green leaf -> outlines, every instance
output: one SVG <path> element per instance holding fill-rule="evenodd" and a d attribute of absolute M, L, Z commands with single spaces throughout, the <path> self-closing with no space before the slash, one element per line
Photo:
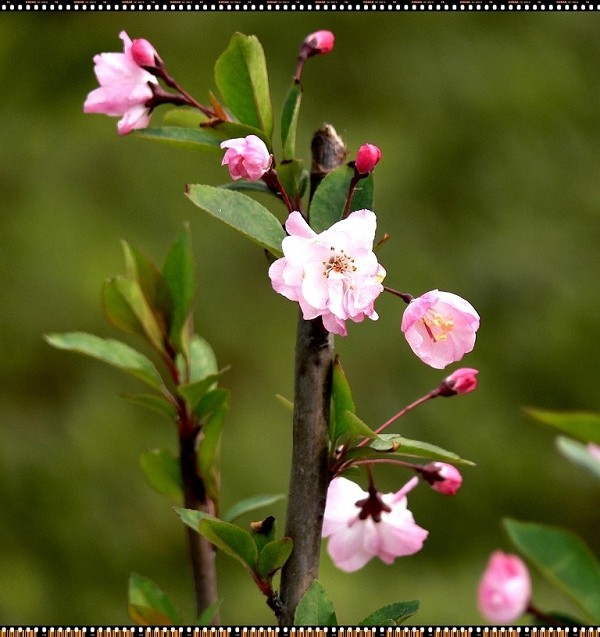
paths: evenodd
<path fill-rule="evenodd" d="M 179 462 L 177 457 L 169 451 L 154 449 L 142 453 L 140 457 L 140 463 L 142 471 L 147 481 L 152 488 L 160 494 L 168 497 L 178 502 L 183 501 L 183 488 Z"/>
<path fill-rule="evenodd" d="M 281 138 L 283 150 L 283 160 L 292 160 L 295 156 L 295 147 L 297 126 L 302 97 L 302 85 L 298 82 L 293 82 L 289 89 L 283 104 L 281 119 Z"/>
<path fill-rule="evenodd" d="M 196 625 L 199 626 L 210 626 L 212 623 L 214 618 L 218 612 L 223 601 L 220 600 L 204 609 L 198 618 Z"/>
<path fill-rule="evenodd" d="M 113 325 L 124 332 L 145 336 L 145 331 L 138 318 L 132 309 L 129 303 L 120 290 L 119 285 L 116 278 L 108 279 L 103 285 L 102 290 L 102 303 L 105 316 L 108 321 Z"/>
<path fill-rule="evenodd" d="M 171 246 L 167 254 L 162 270 L 162 274 L 170 291 L 172 300 L 172 317 L 170 327 L 170 338 L 178 352 L 186 352 L 190 336 L 190 315 L 195 292 L 195 280 L 194 265 L 189 228 L 188 226 Z"/>
<path fill-rule="evenodd" d="M 245 514 L 261 508 L 269 506 L 281 500 L 286 498 L 286 494 L 261 494 L 239 501 L 231 507 L 227 513 L 223 516 L 223 520 L 231 522 L 233 520 Z"/>
<path fill-rule="evenodd" d="M 303 595 L 298 604 L 295 612 L 294 625 L 299 626 L 335 626 L 338 624 L 333 604 L 321 583 L 315 579 Z"/>
<path fill-rule="evenodd" d="M 271 542 L 275 541 L 277 524 L 275 516 L 268 516 L 261 520 L 252 522 L 250 525 L 251 533 L 253 539 L 256 545 L 259 555 L 264 547 Z"/>
<path fill-rule="evenodd" d="M 316 233 L 322 232 L 341 219 L 347 199 L 351 181 L 355 170 L 347 165 L 343 165 L 330 173 L 323 179 L 314 194 L 310 207 L 310 224 Z M 370 174 L 368 177 L 360 180 L 357 185 L 351 201 L 350 211 L 365 209 L 373 210 L 373 178 Z"/>
<path fill-rule="evenodd" d="M 546 410 L 530 407 L 524 408 L 525 413 L 538 422 L 552 427 L 566 434 L 585 442 L 592 442 L 600 445 L 600 413 L 580 411 L 560 411 Z"/>
<path fill-rule="evenodd" d="M 188 185 L 186 193 L 193 203 L 240 232 L 245 236 L 271 252 L 276 257 L 282 256 L 281 244 L 285 234 L 280 222 L 273 214 L 258 202 L 239 192 L 226 190 L 206 185 Z"/>
<path fill-rule="evenodd" d="M 506 518 L 503 523 L 512 541 L 521 552 L 534 563 L 548 581 L 568 595 L 593 623 L 600 623 L 600 565 L 586 544 L 578 537 L 569 531 L 558 528 L 532 523 L 526 523 Z"/>
<path fill-rule="evenodd" d="M 219 376 L 218 364 L 213 349 L 207 341 L 198 335 L 194 335 L 189 344 L 189 352 L 188 356 L 189 366 L 189 375 L 183 357 L 177 357 L 177 364 L 179 372 L 182 378 L 188 378 L 190 383 L 202 381 L 210 376 Z"/>
<path fill-rule="evenodd" d="M 291 538 L 284 537 L 266 544 L 259 554 L 257 568 L 258 572 L 262 577 L 270 579 L 280 569 L 281 569 L 291 554 L 293 547 L 293 542 Z"/>
<path fill-rule="evenodd" d="M 125 323 L 118 325 L 119 318 L 124 321 L 129 320 L 129 316 L 133 315 L 139 324 L 143 333 L 155 349 L 161 352 L 164 351 L 164 324 L 160 325 L 157 318 L 145 297 L 140 284 L 136 281 L 125 277 L 117 276 L 107 281 L 104 286 L 103 298 L 107 317 L 118 327 L 125 330 Z M 131 310 L 130 314 L 123 313 L 123 304 L 127 304 Z M 122 297 L 118 305 L 107 305 L 107 301 L 115 303 L 118 296 Z M 121 312 L 120 316 L 115 320 L 117 306 Z M 126 331 L 135 331 L 131 329 Z"/>
<path fill-rule="evenodd" d="M 51 334 L 45 336 L 46 341 L 51 345 L 59 349 L 67 350 L 82 353 L 107 363 L 135 376 L 163 393 L 167 391 L 159 373 L 150 360 L 140 353 L 122 342 L 110 339 L 103 339 L 94 335 L 80 332 L 73 332 L 61 334 Z"/>
<path fill-rule="evenodd" d="M 123 241 L 122 243 L 128 276 L 138 283 L 146 300 L 164 331 L 169 323 L 172 306 L 171 292 L 162 274 L 152 260 L 143 253 Z"/>
<path fill-rule="evenodd" d="M 258 39 L 254 36 L 247 36 L 236 32 L 232 37 L 228 47 L 218 59 L 215 65 L 215 81 L 221 95 L 227 107 L 237 118 L 240 122 L 264 131 L 268 138 L 271 138 L 273 127 L 273 119 L 266 64 L 263 49 Z"/>
<path fill-rule="evenodd" d="M 596 477 L 600 478 L 600 461 L 592 456 L 589 451 L 587 445 L 578 442 L 566 437 L 559 436 L 556 440 L 556 444 L 560 452 L 571 461 L 585 468 L 593 473 Z"/>
<path fill-rule="evenodd" d="M 167 418 L 172 424 L 177 416 L 177 410 L 174 404 L 161 395 L 153 394 L 135 394 L 127 393 L 122 395 L 123 397 L 134 403 L 148 408 L 167 417 Z"/>
<path fill-rule="evenodd" d="M 475 465 L 470 461 L 462 458 L 454 453 L 432 444 L 405 438 L 397 434 L 380 434 L 377 438 L 364 447 L 356 447 L 348 450 L 348 459 L 395 458 L 404 456 L 426 458 L 449 462 L 454 464 Z"/>
<path fill-rule="evenodd" d="M 194 411 L 200 401 L 206 394 L 210 390 L 214 387 L 219 375 L 211 375 L 200 381 L 198 381 L 184 385 L 180 385 L 177 389 L 178 392 L 184 399 L 189 406 Z"/>
<path fill-rule="evenodd" d="M 196 108 L 179 106 L 170 109 L 163 112 L 161 123 L 161 128 L 168 127 L 185 127 L 195 129 L 199 127 L 201 123 L 207 121 L 207 116 L 201 113 Z M 140 129 L 139 132 L 142 132 L 149 129 Z M 133 131 L 134 134 L 139 131 Z"/>
<path fill-rule="evenodd" d="M 132 620 L 141 625 L 177 625 L 181 623 L 177 612 L 172 602 L 162 590 L 151 580 L 133 572 L 129 577 L 128 596 L 128 613 Z"/>
<path fill-rule="evenodd" d="M 221 140 L 245 137 L 249 135 L 255 135 L 261 139 L 270 150 L 271 146 L 270 136 L 260 129 L 253 126 L 250 126 L 236 122 L 224 121 L 219 121 L 212 125 L 209 130 L 213 131 Z"/>
<path fill-rule="evenodd" d="M 260 192 L 265 194 L 274 195 L 273 191 L 262 181 L 258 181 L 254 182 L 241 179 L 242 180 L 234 181 L 220 185 L 219 188 L 227 190 L 238 191 L 245 191 Z"/>
<path fill-rule="evenodd" d="M 302 160 L 288 160 L 278 164 L 276 171 L 280 181 L 283 187 L 293 201 L 301 197 L 302 183 L 304 172 L 304 164 Z"/>
<path fill-rule="evenodd" d="M 251 571 L 256 567 L 258 552 L 254 541 L 250 533 L 233 524 L 218 519 L 203 512 L 187 509 L 176 508 L 175 509 L 186 524 L 197 531 L 224 552 L 238 560 Z"/>
<path fill-rule="evenodd" d="M 215 501 L 218 500 L 220 480 L 220 446 L 222 427 L 229 408 L 230 394 L 228 390 L 217 388 L 206 394 L 197 405 L 195 412 L 199 417 L 202 425 L 202 437 L 198 449 L 198 462 L 200 473 L 203 478 L 208 496 Z"/>
<path fill-rule="evenodd" d="M 394 603 L 384 606 L 371 614 L 360 622 L 358 625 L 366 626 L 387 625 L 399 625 L 418 611 L 420 604 L 419 600 L 413 600 L 411 601 Z"/>
<path fill-rule="evenodd" d="M 150 128 L 138 130 L 134 132 L 134 136 L 142 139 L 159 142 L 168 145 L 192 150 L 222 154 L 223 150 L 220 147 L 221 140 L 210 129 L 200 128 L 189 128 L 185 126 L 164 126 L 157 128 Z"/>

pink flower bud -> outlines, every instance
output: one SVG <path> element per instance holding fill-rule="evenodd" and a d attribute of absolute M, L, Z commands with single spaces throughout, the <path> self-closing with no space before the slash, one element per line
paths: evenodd
<path fill-rule="evenodd" d="M 307 56 L 311 56 L 319 54 L 323 55 L 328 53 L 333 49 L 335 38 L 334 34 L 330 31 L 326 30 L 320 30 L 307 36 L 304 41 L 302 47 L 307 50 Z"/>
<path fill-rule="evenodd" d="M 142 67 L 153 67 L 156 65 L 156 61 L 160 59 L 153 45 L 147 39 L 133 39 L 131 47 L 131 56 L 135 63 Z"/>
<path fill-rule="evenodd" d="M 228 148 L 222 160 L 222 165 L 228 165 L 231 177 L 234 181 L 243 178 L 252 181 L 258 181 L 271 166 L 271 156 L 265 143 L 258 137 L 254 135 L 249 135 L 244 138 L 237 138 L 224 141 L 220 144 L 221 148 Z"/>
<path fill-rule="evenodd" d="M 462 477 L 459 471 L 452 465 L 441 462 L 433 462 L 421 469 L 420 472 L 425 480 L 429 483 L 432 489 L 445 495 L 455 495 L 462 483 Z"/>
<path fill-rule="evenodd" d="M 359 148 L 355 162 L 355 167 L 358 173 L 363 174 L 367 174 L 373 171 L 374 168 L 381 158 L 382 154 L 380 149 L 376 146 L 372 144 L 364 144 Z"/>
<path fill-rule="evenodd" d="M 476 376 L 479 372 L 475 369 L 471 368 L 460 368 L 444 379 L 440 385 L 439 390 L 440 395 L 445 396 L 451 396 L 459 394 L 466 394 L 472 392 L 477 388 L 478 382 Z"/>
<path fill-rule="evenodd" d="M 489 621 L 501 624 L 511 624 L 525 612 L 531 599 L 531 582 L 528 570 L 524 563 L 518 556 L 496 551 L 491 556 L 486 569 L 479 585 L 478 594 L 478 603 L 480 611 Z"/>

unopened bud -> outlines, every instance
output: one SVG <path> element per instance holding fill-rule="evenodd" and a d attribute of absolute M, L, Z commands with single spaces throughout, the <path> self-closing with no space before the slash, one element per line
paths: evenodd
<path fill-rule="evenodd" d="M 437 462 L 432 462 L 419 470 L 423 477 L 434 490 L 445 495 L 455 495 L 462 483 L 462 476 L 456 467 L 447 463 Z"/>
<path fill-rule="evenodd" d="M 157 62 L 160 59 L 153 45 L 146 39 L 141 38 L 139 39 L 133 39 L 131 47 L 131 56 L 136 64 L 141 67 L 155 67 Z"/>
<path fill-rule="evenodd" d="M 326 30 L 321 30 L 308 35 L 305 39 L 302 45 L 302 49 L 306 49 L 308 57 L 319 54 L 322 55 L 329 53 L 333 49 L 335 38 L 334 34 L 330 31 Z"/>
<path fill-rule="evenodd" d="M 358 173 L 363 174 L 368 174 L 372 172 L 374 168 L 381 158 L 382 154 L 380 149 L 376 146 L 372 144 L 364 144 L 359 148 L 355 162 L 355 167 Z"/>
<path fill-rule="evenodd" d="M 460 368 L 444 379 L 439 387 L 439 395 L 448 397 L 459 394 L 466 394 L 472 392 L 477 388 L 478 382 L 476 377 L 478 370 L 471 368 Z"/>

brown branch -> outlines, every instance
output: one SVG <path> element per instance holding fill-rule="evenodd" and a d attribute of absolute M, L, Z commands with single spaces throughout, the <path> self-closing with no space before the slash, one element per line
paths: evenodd
<path fill-rule="evenodd" d="M 198 472 L 197 463 L 196 441 L 199 431 L 192 419 L 183 406 L 180 412 L 179 434 L 180 452 L 180 465 L 183 484 L 184 498 L 184 508 L 202 511 L 215 516 L 215 505 L 207 496 L 204 483 Z M 196 531 L 186 525 L 186 532 L 190 555 L 194 586 L 197 615 L 218 601 L 216 563 L 216 551 L 214 546 Z M 220 623 L 220 617 L 218 611 L 211 621 L 216 625 Z"/>
<path fill-rule="evenodd" d="M 296 345 L 293 432 L 293 447 L 286 526 L 286 535 L 294 540 L 294 548 L 282 571 L 280 596 L 282 604 L 278 617 L 281 626 L 292 625 L 297 604 L 304 593 L 318 575 L 323 515 L 330 476 L 328 472 L 328 427 L 330 406 L 333 357 L 333 339 L 323 326 L 321 318 L 305 321 L 300 314 L 298 325 Z M 311 197 L 324 176 L 343 162 L 346 153 L 344 144 L 331 125 L 325 124 L 315 135 L 312 142 L 313 164 L 311 172 Z"/>

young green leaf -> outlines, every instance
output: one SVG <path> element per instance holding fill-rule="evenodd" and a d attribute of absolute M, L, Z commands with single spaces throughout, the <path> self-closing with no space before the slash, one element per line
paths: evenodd
<path fill-rule="evenodd" d="M 120 287 L 116 278 L 110 278 L 103 285 L 101 294 L 104 314 L 108 322 L 124 332 L 145 336 L 145 332 L 143 327 L 128 301 L 120 290 Z"/>
<path fill-rule="evenodd" d="M 90 334 L 79 332 L 45 335 L 47 343 L 57 348 L 82 353 L 107 363 L 135 376 L 165 395 L 167 391 L 160 375 L 153 363 L 143 355 L 122 342 L 110 339 L 104 339 Z"/>
<path fill-rule="evenodd" d="M 580 411 L 562 411 L 546 410 L 530 407 L 524 409 L 525 413 L 538 422 L 553 427 L 563 433 L 578 439 L 584 442 L 592 442 L 596 444 L 600 444 L 600 413 Z"/>
<path fill-rule="evenodd" d="M 219 154 L 223 152 L 220 146 L 221 139 L 213 133 L 211 129 L 199 128 L 190 128 L 183 126 L 177 126 L 173 125 L 156 128 L 149 128 L 134 131 L 134 136 L 147 140 L 154 141 L 167 145 L 199 151 Z"/>
<path fill-rule="evenodd" d="M 335 626 L 338 624 L 333 604 L 321 583 L 315 579 L 306 591 L 300 600 L 296 608 L 294 620 L 294 625 L 299 626 Z"/>
<path fill-rule="evenodd" d="M 133 572 L 129 577 L 128 594 L 128 613 L 132 620 L 141 625 L 175 625 L 180 624 L 179 616 L 172 602 L 162 590 L 151 580 Z"/>
<path fill-rule="evenodd" d="M 271 505 L 286 498 L 286 494 L 261 494 L 239 501 L 231 507 L 227 513 L 223 516 L 223 520 L 230 522 L 239 517 L 245 514 Z"/>
<path fill-rule="evenodd" d="M 213 500 L 217 500 L 219 492 L 220 474 L 220 446 L 222 427 L 229 408 L 230 392 L 221 388 L 217 388 L 206 394 L 200 401 L 196 407 L 195 412 L 200 419 L 203 435 L 198 450 L 198 461 L 200 472 L 203 477 L 207 493 Z"/>
<path fill-rule="evenodd" d="M 258 573 L 265 579 L 270 579 L 280 569 L 281 569 L 289 557 L 293 548 L 293 540 L 287 536 L 268 543 L 264 547 L 260 552 L 258 559 L 257 568 Z"/>
<path fill-rule="evenodd" d="M 420 603 L 418 599 L 405 602 L 399 602 L 384 606 L 363 619 L 358 625 L 363 626 L 392 625 L 399 625 L 418 611 Z"/>
<path fill-rule="evenodd" d="M 138 250 L 122 241 L 128 277 L 137 282 L 150 309 L 153 313 L 162 335 L 166 335 L 171 321 L 172 299 L 170 290 L 163 276 L 152 260 Z"/>
<path fill-rule="evenodd" d="M 310 224 L 316 233 L 322 232 L 341 219 L 348 195 L 350 184 L 355 171 L 347 165 L 343 165 L 327 175 L 320 184 L 314 194 L 310 207 Z M 370 175 L 359 181 L 355 189 L 351 202 L 350 211 L 365 209 L 373 210 L 373 179 Z"/>
<path fill-rule="evenodd" d="M 273 118 L 266 63 L 263 49 L 258 39 L 254 36 L 247 36 L 236 32 L 232 37 L 228 47 L 218 59 L 215 65 L 215 81 L 221 95 L 227 107 L 237 118 L 242 123 L 257 128 L 263 131 L 270 140 L 273 128 Z"/>
<path fill-rule="evenodd" d="M 199 626 L 210 626 L 215 616 L 218 612 L 223 601 L 220 600 L 204 609 L 198 618 L 196 625 Z"/>
<path fill-rule="evenodd" d="M 189 367 L 189 377 L 185 361 L 181 355 L 177 357 L 177 365 L 181 378 L 188 378 L 188 383 L 194 383 L 198 381 L 202 381 L 210 376 L 218 376 L 219 371 L 216 357 L 212 348 L 208 342 L 198 335 L 194 335 L 189 342 L 189 351 L 188 355 Z"/>
<path fill-rule="evenodd" d="M 283 104 L 281 119 L 281 138 L 283 150 L 283 160 L 292 160 L 295 156 L 295 147 L 297 126 L 302 97 L 302 85 L 298 82 L 293 82 L 289 89 Z"/>
<path fill-rule="evenodd" d="M 521 552 L 535 564 L 548 581 L 568 595 L 572 600 L 586 615 L 588 619 L 595 624 L 600 623 L 600 565 L 586 544 L 578 537 L 569 531 L 558 528 L 532 523 L 526 523 L 506 518 L 503 523 L 512 541 Z"/>
<path fill-rule="evenodd" d="M 304 164 L 302 160 L 288 160 L 280 163 L 277 167 L 277 174 L 282 185 L 292 200 L 301 198 L 302 182 L 304 171 Z"/>
<path fill-rule="evenodd" d="M 280 222 L 269 210 L 256 201 L 240 192 L 226 190 L 206 185 L 188 185 L 186 194 L 194 204 L 238 231 L 277 257 L 282 256 L 281 244 L 285 234 Z"/>
<path fill-rule="evenodd" d="M 186 524 L 198 532 L 219 548 L 229 555 L 237 559 L 251 571 L 255 569 L 258 557 L 258 552 L 254 541 L 250 533 L 233 524 L 218 519 L 203 512 L 175 507 L 175 509 Z"/>
<path fill-rule="evenodd" d="M 106 304 L 107 294 L 113 299 L 120 295 L 122 302 L 127 304 L 143 330 L 143 333 L 155 349 L 161 352 L 164 350 L 164 344 L 165 328 L 164 321 L 159 322 L 156 315 L 145 297 L 140 284 L 135 280 L 124 277 L 118 276 L 109 280 L 105 285 L 105 291 L 104 295 L 105 305 L 105 311 L 110 319 L 109 313 L 110 309 Z M 126 315 L 121 315 L 122 319 Z"/>
<path fill-rule="evenodd" d="M 183 498 L 183 489 L 179 463 L 177 457 L 166 450 L 153 449 L 142 453 L 140 457 L 140 463 L 142 471 L 149 485 L 157 492 L 178 502 L 182 502 Z"/>
<path fill-rule="evenodd" d="M 330 438 L 333 444 L 336 444 L 337 439 L 344 433 L 343 420 L 346 412 L 355 413 L 356 409 L 349 384 L 340 361 L 339 357 L 335 356 L 332 379 L 332 388 L 331 393 L 332 399 L 329 428 L 330 432 Z"/>
<path fill-rule="evenodd" d="M 210 375 L 202 380 L 187 384 L 178 386 L 177 391 L 184 399 L 192 411 L 195 410 L 198 404 L 208 391 L 214 387 L 219 375 Z"/>
<path fill-rule="evenodd" d="M 186 352 L 190 336 L 190 315 L 195 292 L 195 280 L 194 265 L 189 228 L 188 226 L 171 246 L 167 254 L 162 270 L 162 274 L 170 291 L 172 300 L 172 315 L 170 327 L 170 338 L 178 352 Z"/>
<path fill-rule="evenodd" d="M 149 393 L 150 394 L 142 393 L 126 393 L 121 396 L 134 403 L 148 408 L 163 415 L 172 423 L 174 422 L 177 417 L 177 410 L 174 404 L 162 396 L 157 394 Z"/>

